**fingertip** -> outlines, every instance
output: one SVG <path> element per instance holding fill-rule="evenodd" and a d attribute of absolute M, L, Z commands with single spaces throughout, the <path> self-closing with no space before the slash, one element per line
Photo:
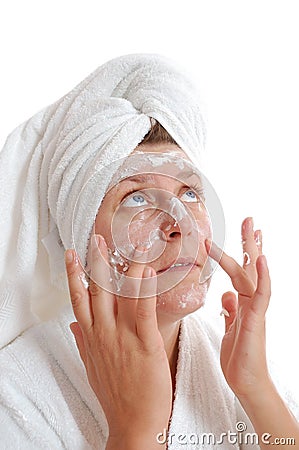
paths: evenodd
<path fill-rule="evenodd" d="M 88 263 L 91 268 L 91 272 L 94 276 L 95 270 L 94 264 L 100 263 L 103 262 L 106 264 L 107 268 L 109 267 L 108 256 L 108 251 L 106 242 L 103 236 L 99 234 L 93 234 L 91 237 L 91 246 L 90 251 L 91 249 L 88 259 Z"/>
<path fill-rule="evenodd" d="M 74 257 L 74 251 L 71 249 L 67 249 L 65 252 L 65 263 L 68 265 L 74 262 L 75 258 Z"/>
<path fill-rule="evenodd" d="M 254 226 L 253 217 L 251 216 L 247 216 L 243 221 L 241 225 L 241 232 L 247 232 L 252 231 Z"/>
<path fill-rule="evenodd" d="M 220 316 L 230 317 L 230 313 L 223 307 L 220 313 Z"/>
<path fill-rule="evenodd" d="M 208 237 L 205 241 L 206 248 L 208 255 L 209 256 L 217 262 L 220 263 L 220 261 L 224 253 L 222 249 L 219 247 L 218 247 L 216 243 L 209 238 Z"/>
<path fill-rule="evenodd" d="M 228 291 L 222 295 L 222 307 L 228 311 L 230 313 L 234 310 L 236 309 L 237 301 L 237 299 L 235 293 L 231 291 Z"/>
<path fill-rule="evenodd" d="M 148 299 L 156 297 L 157 293 L 157 278 L 155 270 L 151 267 L 150 266 L 146 266 L 143 271 L 142 278 L 143 278 L 143 282 L 141 283 L 140 290 L 139 294 L 140 298 L 148 298 Z"/>
<path fill-rule="evenodd" d="M 67 268 L 71 268 L 73 264 L 76 267 L 79 263 L 79 259 L 77 254 L 75 250 L 73 249 L 67 249 L 65 252 L 65 263 Z"/>
<path fill-rule="evenodd" d="M 236 297 L 235 293 L 232 291 L 229 291 L 225 292 L 222 296 L 222 302 L 226 300 L 227 299 L 235 299 Z"/>
<path fill-rule="evenodd" d="M 258 268 L 264 270 L 264 271 L 268 271 L 268 266 L 266 256 L 263 254 L 258 256 L 257 261 Z"/>
<path fill-rule="evenodd" d="M 152 278 L 156 276 L 156 272 L 155 271 L 152 267 L 148 266 L 147 265 L 144 269 L 143 274 L 143 278 Z"/>
<path fill-rule="evenodd" d="M 212 242 L 210 238 L 206 238 L 205 242 L 205 246 L 208 254 L 210 253 L 212 245 Z"/>

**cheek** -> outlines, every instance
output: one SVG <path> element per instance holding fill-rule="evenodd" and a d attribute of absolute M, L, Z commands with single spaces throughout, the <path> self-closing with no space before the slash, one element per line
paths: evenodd
<path fill-rule="evenodd" d="M 186 315 L 194 312 L 204 305 L 205 299 L 207 293 L 208 287 L 208 283 L 199 284 L 196 280 L 195 281 L 186 283 L 183 282 L 169 291 L 159 295 L 157 301 L 157 313 L 161 312 L 160 313 L 172 315 L 173 314 L 182 317 Z"/>
<path fill-rule="evenodd" d="M 101 207 L 100 207 L 95 221 L 94 226 L 92 233 L 99 234 L 103 236 L 106 242 L 108 247 L 110 248 L 113 242 L 111 232 L 111 227 L 110 225 L 113 214 L 105 205 L 101 205 Z"/>
<path fill-rule="evenodd" d="M 127 227 L 127 232 L 128 238 L 134 247 L 144 244 L 146 246 L 150 241 L 150 237 L 153 230 L 152 224 L 145 220 L 141 218 L 131 222 Z"/>
<path fill-rule="evenodd" d="M 206 207 L 203 203 L 198 203 L 192 211 L 194 218 L 195 216 L 196 221 L 198 221 L 202 223 L 204 227 L 211 227 L 210 215 Z"/>
<path fill-rule="evenodd" d="M 161 229 L 162 220 L 163 213 L 155 211 L 147 214 L 139 214 L 136 220 L 132 221 L 128 226 L 128 238 L 135 247 L 141 245 L 147 248 L 151 247 L 159 242 L 163 237 L 163 232 Z"/>
<path fill-rule="evenodd" d="M 200 205 L 192 210 L 192 214 L 196 222 L 197 226 L 198 233 L 200 238 L 212 238 L 212 225 L 209 214 L 205 207 Z"/>
<path fill-rule="evenodd" d="M 112 231 L 115 245 L 125 258 L 130 258 L 138 246 L 142 247 L 144 255 L 141 259 L 138 259 L 139 262 L 150 262 L 155 260 L 161 256 L 165 250 L 166 244 L 165 237 L 163 240 L 163 233 L 161 229 L 161 222 L 162 214 L 157 209 L 144 212 L 137 213 L 133 218 L 127 214 L 119 214 L 113 222 Z"/>

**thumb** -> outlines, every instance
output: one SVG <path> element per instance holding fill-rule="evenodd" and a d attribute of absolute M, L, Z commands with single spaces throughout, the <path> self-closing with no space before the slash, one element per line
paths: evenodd
<path fill-rule="evenodd" d="M 225 318 L 225 333 L 228 331 L 235 318 L 237 310 L 237 298 L 236 296 L 233 292 L 229 291 L 222 295 L 222 306 L 223 308 L 221 314 L 223 314 Z"/>

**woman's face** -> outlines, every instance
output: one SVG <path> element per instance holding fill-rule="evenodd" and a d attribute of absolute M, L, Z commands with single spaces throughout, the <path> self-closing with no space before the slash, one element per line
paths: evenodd
<path fill-rule="evenodd" d="M 121 273 L 128 268 L 135 249 L 138 247 L 138 263 L 149 265 L 156 271 L 158 279 L 158 287 L 157 310 L 158 318 L 164 318 L 177 320 L 194 311 L 203 305 L 210 278 L 203 275 L 209 270 L 205 245 L 205 239 L 211 236 L 211 224 L 200 193 L 202 189 L 198 175 L 196 182 L 197 187 L 193 187 L 192 176 L 169 176 L 169 172 L 163 174 L 163 169 L 157 173 L 140 173 L 136 176 L 130 176 L 120 181 L 107 192 L 98 211 L 94 230 L 96 234 L 101 234 L 105 239 L 108 247 L 112 253 L 117 249 L 117 254 L 122 254 L 124 262 L 117 269 Z M 181 159 L 188 160 L 184 152 L 174 145 L 170 144 L 147 144 L 138 146 L 137 150 L 146 153 L 165 154 L 176 151 Z"/>

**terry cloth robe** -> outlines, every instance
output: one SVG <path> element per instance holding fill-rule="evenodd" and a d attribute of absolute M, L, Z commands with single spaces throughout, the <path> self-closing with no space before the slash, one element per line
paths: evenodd
<path fill-rule="evenodd" d="M 1 435 L 0 448 L 16 450 L 67 449 L 71 450 L 104 449 L 108 434 L 108 427 L 104 413 L 94 393 L 88 383 L 86 373 L 68 326 L 74 319 L 71 307 L 67 306 L 57 319 L 35 326 L 28 330 L 0 352 L 0 421 Z M 256 445 L 246 446 L 231 443 L 237 438 L 221 438 L 221 433 L 236 433 L 238 427 L 245 423 L 246 431 L 237 434 L 244 437 L 246 433 L 253 432 L 252 425 L 224 379 L 219 362 L 220 338 L 210 323 L 202 319 L 200 311 L 181 320 L 175 396 L 168 439 L 170 450 L 188 449 L 217 449 L 225 450 L 241 448 L 260 448 Z M 299 407 L 292 403 L 293 413 L 299 417 Z M 161 429 L 160 441 L 164 441 L 164 433 Z"/>

